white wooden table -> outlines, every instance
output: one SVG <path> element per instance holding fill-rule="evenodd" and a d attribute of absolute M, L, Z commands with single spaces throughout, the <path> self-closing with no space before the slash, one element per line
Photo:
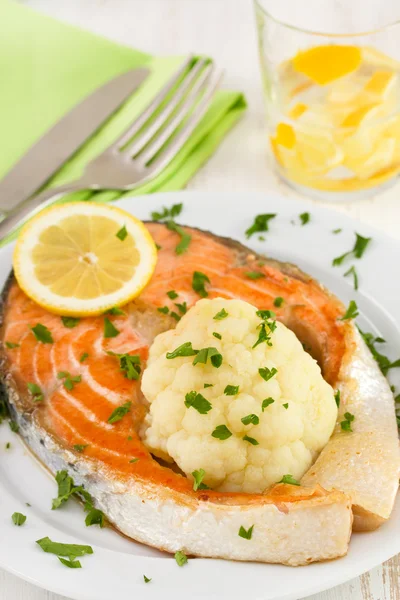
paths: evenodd
<path fill-rule="evenodd" d="M 280 183 L 270 169 L 267 158 L 262 93 L 258 64 L 252 0 L 19 0 L 21 3 L 115 40 L 152 53 L 183 55 L 193 52 L 211 55 L 226 72 L 224 85 L 228 88 L 243 90 L 250 105 L 246 115 L 232 133 L 225 140 L 218 151 L 189 184 L 190 189 L 232 191 L 244 190 L 253 191 L 279 190 L 286 195 L 295 196 L 293 192 Z M 400 600 L 400 555 L 370 572 L 348 583 L 312 597 L 313 600 Z M 378 197 L 349 205 L 335 204 L 331 207 L 346 212 L 385 231 L 395 237 L 400 238 L 400 183 Z M 0 569 L 0 600 L 62 600 L 60 596 L 35 588 Z M 397 0 L 384 0 L 391 3 Z"/>

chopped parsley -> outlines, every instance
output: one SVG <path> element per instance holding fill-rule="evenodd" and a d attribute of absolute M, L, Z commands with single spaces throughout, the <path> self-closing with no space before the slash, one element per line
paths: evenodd
<path fill-rule="evenodd" d="M 191 407 L 198 411 L 201 414 L 207 414 L 212 408 L 211 403 L 199 393 L 195 391 L 191 391 L 185 395 L 185 399 L 184 403 L 187 408 Z"/>
<path fill-rule="evenodd" d="M 8 441 L 5 445 L 5 449 L 7 450 L 11 448 L 11 443 L 9 442 Z"/>
<path fill-rule="evenodd" d="M 130 380 L 136 380 L 139 378 L 141 371 L 141 360 L 139 355 L 121 354 L 108 351 L 107 354 L 113 356 L 117 358 L 119 362 L 120 371 L 123 372 L 125 377 Z"/>
<path fill-rule="evenodd" d="M 173 351 L 171 352 L 167 352 L 166 354 L 166 358 L 169 359 L 173 359 L 179 357 L 184 357 L 197 355 L 199 351 L 192 348 L 192 343 L 190 342 L 186 342 L 180 346 Z"/>
<path fill-rule="evenodd" d="M 63 384 L 65 388 L 69 391 L 72 391 L 76 383 L 80 383 L 82 379 L 81 375 L 71 376 L 70 372 L 66 372 L 62 371 L 57 374 L 57 378 L 60 379 L 64 379 Z"/>
<path fill-rule="evenodd" d="M 85 524 L 86 526 L 99 525 L 102 529 L 105 525 L 105 517 L 104 513 L 100 510 L 93 507 L 91 507 L 87 516 L 86 515 Z"/>
<path fill-rule="evenodd" d="M 400 358 L 393 362 L 386 356 L 378 352 L 375 347 L 375 343 L 384 343 L 383 339 L 379 337 L 375 338 L 372 333 L 364 332 L 359 328 L 358 328 L 361 335 L 364 341 L 371 352 L 380 369 L 385 376 L 390 369 L 400 367 Z"/>
<path fill-rule="evenodd" d="M 202 482 L 204 478 L 205 474 L 205 470 L 204 469 L 200 469 L 192 472 L 192 475 L 194 479 L 193 486 L 193 490 L 195 491 L 205 489 L 209 489 L 208 486 L 203 483 Z"/>
<path fill-rule="evenodd" d="M 247 229 L 245 233 L 247 238 L 250 238 L 253 234 L 261 232 L 265 232 L 269 230 L 269 221 L 276 217 L 276 214 L 270 213 L 265 214 L 261 214 L 256 216 L 252 225 Z"/>
<path fill-rule="evenodd" d="M 283 406 L 287 411 L 289 404 L 288 403 L 284 403 Z"/>
<path fill-rule="evenodd" d="M 167 228 L 172 231 L 178 234 L 181 238 L 175 249 L 175 254 L 180 255 L 187 251 L 191 241 L 192 236 L 188 233 L 181 227 L 171 220 L 166 223 Z"/>
<path fill-rule="evenodd" d="M 341 428 L 344 431 L 352 432 L 353 431 L 351 425 L 355 418 L 356 417 L 352 414 L 348 412 L 344 413 L 344 420 L 340 422 Z"/>
<path fill-rule="evenodd" d="M 129 401 L 116 408 L 111 414 L 107 421 L 108 423 L 112 424 L 117 422 L 121 420 L 129 411 L 131 407 L 131 401 Z"/>
<path fill-rule="evenodd" d="M 337 390 L 334 395 L 335 402 L 338 408 L 339 408 L 340 404 L 341 394 L 340 390 Z"/>
<path fill-rule="evenodd" d="M 104 319 L 104 338 L 112 338 L 118 336 L 120 332 L 106 316 Z"/>
<path fill-rule="evenodd" d="M 242 418 L 241 421 L 244 425 L 250 425 L 248 424 L 258 425 L 259 423 L 259 418 L 256 414 L 252 413 Z"/>
<path fill-rule="evenodd" d="M 52 510 L 58 509 L 72 497 L 77 496 L 85 501 L 84 510 L 88 513 L 85 520 L 86 526 L 96 525 L 97 523 L 102 529 L 105 524 L 105 515 L 99 510 L 94 507 L 91 495 L 85 490 L 83 486 L 75 486 L 73 479 L 69 476 L 67 471 L 63 470 L 64 471 L 58 471 L 55 478 L 58 485 L 58 496 L 52 500 Z"/>
<path fill-rule="evenodd" d="M 170 316 L 176 320 L 176 321 L 180 321 L 181 318 L 176 312 L 172 311 L 170 312 Z"/>
<path fill-rule="evenodd" d="M 333 234 L 337 234 L 341 232 L 343 230 L 340 228 L 339 228 L 332 230 L 332 232 Z"/>
<path fill-rule="evenodd" d="M 309 222 L 310 220 L 310 213 L 306 212 L 299 214 L 299 217 L 301 221 L 301 225 L 303 226 Z"/>
<path fill-rule="evenodd" d="M 124 316 L 127 314 L 120 308 L 115 306 L 109 309 L 104 313 L 107 314 L 115 316 Z"/>
<path fill-rule="evenodd" d="M 72 560 L 77 557 L 81 557 L 85 555 L 93 554 L 93 550 L 91 546 L 85 545 L 71 544 L 67 544 L 56 542 L 54 542 L 47 537 L 41 539 L 36 541 L 36 542 L 41 548 L 44 552 L 54 554 L 60 556 L 68 557 Z"/>
<path fill-rule="evenodd" d="M 220 335 L 218 332 L 213 332 L 212 335 L 216 338 L 220 340 L 222 339 L 221 333 Z"/>
<path fill-rule="evenodd" d="M 147 583 L 151 582 L 152 579 L 147 577 L 146 575 L 143 575 L 144 582 Z"/>
<path fill-rule="evenodd" d="M 116 237 L 122 241 L 124 241 L 126 238 L 128 234 L 127 230 L 125 225 L 116 233 Z"/>
<path fill-rule="evenodd" d="M 282 478 L 278 483 L 288 484 L 298 486 L 300 486 L 300 482 L 296 479 L 290 474 L 287 474 L 282 477 Z"/>
<path fill-rule="evenodd" d="M 264 412 L 265 408 L 266 408 L 270 405 L 276 401 L 272 398 L 270 397 L 268 398 L 263 400 L 262 403 L 262 412 Z"/>
<path fill-rule="evenodd" d="M 80 356 L 79 361 L 81 363 L 83 363 L 89 356 L 90 355 L 86 352 L 85 352 Z"/>
<path fill-rule="evenodd" d="M 71 557 L 69 558 L 64 558 L 59 556 L 57 557 L 61 563 L 69 568 L 82 568 L 81 563 L 80 561 L 75 559 Z"/>
<path fill-rule="evenodd" d="M 222 309 L 214 315 L 213 319 L 216 320 L 222 320 L 229 316 L 227 315 L 229 314 L 224 308 Z"/>
<path fill-rule="evenodd" d="M 162 306 L 164 307 L 159 307 L 158 306 L 157 311 L 164 314 L 168 314 L 169 313 L 169 309 L 168 306 Z"/>
<path fill-rule="evenodd" d="M 204 383 L 204 388 L 213 387 L 214 384 Z"/>
<path fill-rule="evenodd" d="M 199 350 L 195 357 L 193 361 L 193 365 L 200 364 L 198 363 L 206 364 L 209 358 L 211 363 L 216 369 L 220 367 L 223 361 L 223 357 L 222 356 L 215 347 L 207 347 Z"/>
<path fill-rule="evenodd" d="M 285 300 L 281 297 L 276 297 L 273 303 L 275 307 L 281 307 L 284 301 Z"/>
<path fill-rule="evenodd" d="M 52 334 L 48 328 L 42 324 L 41 323 L 37 323 L 34 327 L 31 327 L 31 329 L 34 334 L 36 339 L 41 342 L 44 343 L 53 343 L 54 341 L 52 335 Z"/>
<path fill-rule="evenodd" d="M 352 249 L 340 256 L 333 259 L 332 264 L 334 266 L 338 266 L 342 264 L 347 257 L 353 256 L 358 259 L 362 257 L 367 248 L 367 247 L 370 242 L 372 238 L 368 238 L 364 237 L 357 233 L 356 234 L 356 240 L 354 245 Z"/>
<path fill-rule="evenodd" d="M 17 512 L 14 512 L 12 516 L 12 520 L 15 526 L 22 526 L 25 522 L 27 518 L 26 516 L 21 513 Z"/>
<path fill-rule="evenodd" d="M 172 299 L 172 300 L 177 298 L 178 296 L 178 294 L 173 290 L 171 290 L 167 292 L 167 296 L 171 299 Z"/>
<path fill-rule="evenodd" d="M 249 436 L 245 435 L 242 439 L 245 441 L 246 441 L 253 445 L 259 445 L 259 442 L 255 439 Z"/>
<path fill-rule="evenodd" d="M 257 310 L 256 313 L 257 316 L 264 320 L 270 319 L 274 319 L 276 316 L 275 312 L 270 310 Z"/>
<path fill-rule="evenodd" d="M 180 215 L 182 211 L 183 205 L 182 203 L 172 205 L 170 208 L 163 207 L 161 212 L 155 211 L 151 212 L 151 216 L 152 220 L 156 220 L 158 221 L 173 218 Z"/>
<path fill-rule="evenodd" d="M 253 349 L 263 342 L 266 342 L 268 346 L 272 346 L 271 338 L 271 334 L 275 331 L 277 326 L 275 321 L 266 321 L 264 320 L 260 326 L 259 336 L 257 340 L 252 347 Z M 266 330 L 268 326 L 268 331 Z"/>
<path fill-rule="evenodd" d="M 262 278 L 265 278 L 265 274 L 261 272 L 256 271 L 253 271 L 249 272 L 245 272 L 245 276 L 250 279 L 255 280 Z"/>
<path fill-rule="evenodd" d="M 129 462 L 131 464 L 135 463 L 139 461 L 139 458 L 135 457 L 137 458 L 130 459 Z"/>
<path fill-rule="evenodd" d="M 80 453 L 83 453 L 84 451 L 88 446 L 88 444 L 77 444 L 73 445 L 74 450 Z"/>
<path fill-rule="evenodd" d="M 9 426 L 12 432 L 17 433 L 19 432 L 19 426 L 15 421 L 11 420 L 9 422 Z"/>
<path fill-rule="evenodd" d="M 187 310 L 187 303 L 185 302 L 181 303 L 175 303 L 175 305 L 178 309 L 178 310 L 182 315 L 186 314 Z"/>
<path fill-rule="evenodd" d="M 227 385 L 224 390 L 224 394 L 230 396 L 237 395 L 239 392 L 239 386 L 229 385 Z"/>
<path fill-rule="evenodd" d="M 210 283 L 209 277 L 203 273 L 198 271 L 194 271 L 192 279 L 192 286 L 193 290 L 199 294 L 203 298 L 208 296 L 208 292 L 205 288 L 205 283 Z"/>
<path fill-rule="evenodd" d="M 177 564 L 181 567 L 188 562 L 188 561 L 187 557 L 183 551 L 177 551 L 174 556 L 175 559 Z"/>
<path fill-rule="evenodd" d="M 7 341 L 6 340 L 5 344 L 8 349 L 13 349 L 19 347 L 20 345 L 19 343 L 15 343 Z"/>
<path fill-rule="evenodd" d="M 213 437 L 222 441 L 227 439 L 232 436 L 232 434 L 226 425 L 218 425 L 214 430 L 211 435 Z"/>
<path fill-rule="evenodd" d="M 353 276 L 353 281 L 354 289 L 357 290 L 358 290 L 358 275 L 355 266 L 353 266 L 355 265 L 351 266 L 349 270 L 344 273 L 344 277 L 351 275 Z"/>
<path fill-rule="evenodd" d="M 247 531 L 242 525 L 239 530 L 238 535 L 244 539 L 251 540 L 254 527 L 254 525 L 252 525 Z"/>
<path fill-rule="evenodd" d="M 259 368 L 258 371 L 261 377 L 266 381 L 270 380 L 273 377 L 278 373 L 278 370 L 275 368 L 270 369 L 266 367 L 262 368 Z"/>
<path fill-rule="evenodd" d="M 41 389 L 37 384 L 33 383 L 27 383 L 27 387 L 29 391 L 32 395 L 33 402 L 40 402 L 42 401 L 44 397 L 43 393 Z"/>
<path fill-rule="evenodd" d="M 70 317 L 66 316 L 68 317 L 61 317 L 62 322 L 65 327 L 68 328 L 73 328 L 77 326 L 80 320 L 79 318 Z"/>
<path fill-rule="evenodd" d="M 341 321 L 353 319 L 359 316 L 358 308 L 356 302 L 353 300 L 351 300 L 347 309 L 344 315 L 338 320 L 343 320 Z"/>

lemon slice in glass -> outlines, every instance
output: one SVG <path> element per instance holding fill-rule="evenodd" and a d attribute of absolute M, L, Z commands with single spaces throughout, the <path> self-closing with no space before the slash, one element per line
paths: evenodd
<path fill-rule="evenodd" d="M 13 257 L 14 272 L 20 286 L 26 294 L 38 304 L 55 313 L 67 316 L 78 316 L 97 315 L 114 306 L 122 305 L 137 296 L 147 284 L 155 268 L 157 257 L 157 250 L 153 240 L 143 223 L 128 213 L 118 208 L 89 202 L 77 202 L 58 205 L 41 212 L 24 226 L 18 238 Z"/>

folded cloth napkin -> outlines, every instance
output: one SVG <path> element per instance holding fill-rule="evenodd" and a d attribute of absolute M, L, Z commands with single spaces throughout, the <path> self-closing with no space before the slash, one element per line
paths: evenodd
<path fill-rule="evenodd" d="M 133 68 L 145 66 L 151 69 L 151 74 L 131 98 L 82 148 L 70 161 L 63 166 L 49 184 L 53 187 L 79 177 L 85 165 L 116 139 L 145 107 L 182 63 L 183 57 L 154 57 L 55 20 L 9 0 L 0 0 L 0 69 L 2 84 L 0 99 L 0 129 L 1 135 L 0 180 L 27 150 L 38 139 L 71 108 L 95 89 L 117 75 Z M 215 95 L 213 103 L 188 141 L 175 158 L 156 179 L 129 193 L 140 194 L 181 189 L 213 152 L 226 133 L 237 121 L 247 105 L 241 92 L 221 91 Z M 90 192 L 86 191 L 68 195 L 68 199 L 94 199 L 98 201 L 110 201 L 123 195 L 114 191 Z"/>

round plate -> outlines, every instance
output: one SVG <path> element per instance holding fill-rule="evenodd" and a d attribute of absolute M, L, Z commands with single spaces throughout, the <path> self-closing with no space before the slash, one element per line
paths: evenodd
<path fill-rule="evenodd" d="M 400 551 L 400 503 L 399 499 L 390 521 L 374 532 L 353 535 L 348 555 L 338 560 L 296 568 L 277 565 L 246 563 L 206 559 L 190 559 L 188 564 L 180 568 L 170 556 L 131 541 L 110 530 L 84 526 L 84 510 L 77 504 L 71 503 L 57 511 L 50 511 L 52 497 L 56 495 L 54 480 L 39 465 L 5 423 L 0 430 L 0 566 L 36 585 L 77 600 L 109 600 L 117 594 L 121 598 L 182 600 L 188 597 L 215 599 L 228 596 L 233 600 L 269 600 L 298 598 L 321 591 L 355 577 L 381 563 Z M 367 226 L 338 213 L 317 207 L 312 208 L 310 223 L 302 226 L 298 215 L 310 207 L 274 194 L 211 194 L 179 192 L 145 197 L 126 197 L 116 204 L 142 219 L 149 219 L 152 210 L 182 202 L 184 206 L 177 222 L 198 227 L 239 240 L 257 251 L 297 265 L 318 279 L 341 298 L 345 304 L 355 298 L 360 310 L 359 324 L 364 329 L 378 333 L 388 341 L 381 349 L 393 359 L 400 344 L 400 332 L 397 324 L 400 320 L 400 280 L 392 271 L 391 266 L 400 264 L 400 244 Z M 55 556 L 43 553 L 34 541 L 46 536 L 59 542 L 92 544 L 95 554 L 81 558 L 82 570 L 72 570 L 62 565 Z M 342 267 L 332 267 L 332 259 L 353 248 L 356 232 L 373 238 L 362 260 L 346 262 Z M 244 233 L 258 213 L 277 213 L 263 242 L 255 235 L 247 241 Z M 4 282 L 11 267 L 12 245 L 0 250 L 0 279 Z M 359 292 L 354 291 L 351 277 L 342 276 L 353 262 L 357 263 L 360 286 Z M 14 510 L 27 515 L 27 522 L 21 527 L 15 527 L 10 519 Z M 143 574 L 152 579 L 147 585 L 143 580 Z M 336 227 L 343 230 L 337 234 L 331 233 Z M 5 449 L 6 442 L 11 442 L 11 449 Z"/>

